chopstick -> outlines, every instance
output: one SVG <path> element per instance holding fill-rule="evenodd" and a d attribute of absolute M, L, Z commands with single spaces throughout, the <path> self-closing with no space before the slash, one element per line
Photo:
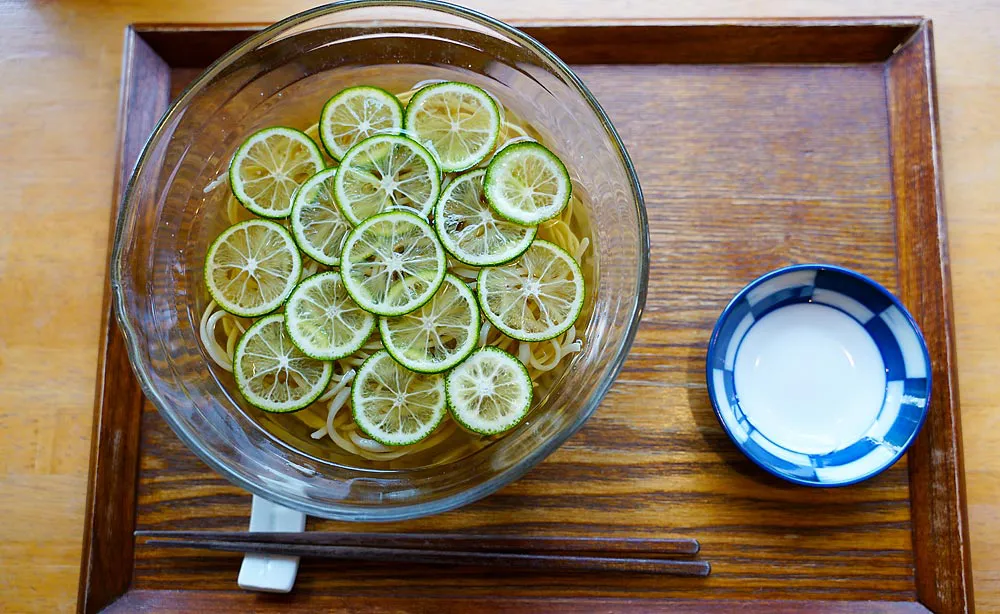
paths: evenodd
<path fill-rule="evenodd" d="M 253 541 L 233 541 L 206 539 L 149 539 L 145 544 L 152 546 L 205 549 L 220 551 L 275 555 L 315 557 L 372 562 L 410 563 L 434 565 L 484 566 L 557 571 L 612 571 L 702 577 L 710 575 L 710 564 L 706 561 L 657 558 L 634 558 L 548 554 L 535 554 L 406 548 L 322 545 Z"/>
<path fill-rule="evenodd" d="M 135 537 L 151 539 L 179 539 L 195 541 L 210 540 L 249 543 L 379 548 L 414 549 L 448 551 L 495 552 L 530 554 L 538 552 L 551 553 L 622 554 L 631 557 L 650 557 L 697 554 L 700 549 L 699 541 L 691 538 L 641 538 L 542 536 L 521 536 L 415 533 L 363 533 L 307 532 L 287 533 L 269 532 L 187 531 L 153 531 L 135 531 Z"/>

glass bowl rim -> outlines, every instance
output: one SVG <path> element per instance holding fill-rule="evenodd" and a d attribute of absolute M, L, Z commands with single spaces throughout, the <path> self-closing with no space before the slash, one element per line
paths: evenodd
<path fill-rule="evenodd" d="M 144 394 L 187 447 L 225 479 L 258 496 L 314 516 L 346 521 L 398 521 L 445 512 L 481 499 L 518 479 L 553 452 L 578 431 L 594 412 L 619 374 L 633 344 L 647 297 L 650 241 L 644 199 L 635 168 L 620 137 L 603 108 L 582 81 L 565 62 L 534 38 L 514 27 L 478 11 L 438 0 L 345 0 L 315 7 L 289 16 L 252 35 L 222 55 L 192 81 L 168 107 L 145 142 L 122 195 L 116 225 L 110 264 L 110 281 L 114 303 L 114 314 L 124 337 L 130 362 Z M 548 62 L 548 67 L 586 102 L 602 125 L 628 177 L 639 228 L 637 289 L 624 337 L 618 350 L 611 360 L 611 370 L 584 402 L 584 406 L 572 422 L 512 465 L 470 488 L 429 501 L 367 509 L 350 505 L 313 503 L 305 497 L 295 497 L 244 478 L 218 458 L 175 416 L 172 408 L 159 393 L 148 374 L 138 341 L 139 337 L 126 312 L 123 280 L 124 270 L 125 227 L 139 178 L 146 171 L 152 151 L 164 138 L 164 129 L 190 102 L 203 87 L 239 57 L 291 28 L 323 16 L 366 7 L 424 9 L 462 18 L 508 37 Z"/>

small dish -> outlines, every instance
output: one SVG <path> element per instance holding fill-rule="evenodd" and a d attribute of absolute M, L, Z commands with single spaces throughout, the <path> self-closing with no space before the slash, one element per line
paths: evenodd
<path fill-rule="evenodd" d="M 868 479 L 894 464 L 915 438 L 926 417 L 931 387 L 931 363 L 923 336 L 907 310 L 888 290 L 864 275 L 836 266 L 808 264 L 777 269 L 755 280 L 738 293 L 719 317 L 708 346 L 706 375 L 709 393 L 717 418 L 735 444 L 755 463 L 774 475 L 799 484 L 823 487 L 848 485 Z"/>

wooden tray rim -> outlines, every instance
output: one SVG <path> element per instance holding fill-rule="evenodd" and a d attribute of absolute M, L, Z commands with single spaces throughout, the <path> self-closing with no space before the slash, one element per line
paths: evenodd
<path fill-rule="evenodd" d="M 949 431 L 935 434 L 935 443 L 949 457 L 948 510 L 957 510 L 952 527 L 941 526 L 942 519 L 931 513 L 925 527 L 918 527 L 917 515 L 913 516 L 915 558 L 918 602 L 886 602 L 887 611 L 922 611 L 928 608 L 971 612 L 974 608 L 962 462 L 954 336 L 943 203 L 941 187 L 936 87 L 934 80 L 932 21 L 922 17 L 848 18 L 675 19 L 659 18 L 631 20 L 511 20 L 513 24 L 532 33 L 555 29 L 608 28 L 689 28 L 708 29 L 726 27 L 753 30 L 764 28 L 787 29 L 892 28 L 901 34 L 899 43 L 883 61 L 886 65 L 888 98 L 893 105 L 891 86 L 893 63 L 901 52 L 916 48 L 915 63 L 921 67 L 916 76 L 918 93 L 923 88 L 922 103 L 927 114 L 927 133 L 922 144 L 931 161 L 929 181 L 918 182 L 916 192 L 934 196 L 925 206 L 933 210 L 928 225 L 935 244 L 930 252 L 939 267 L 940 293 L 938 309 L 944 332 Z M 128 587 L 130 578 L 111 582 L 122 588 L 112 594 L 93 595 L 93 581 L 99 583 L 108 579 L 96 577 L 105 570 L 95 558 L 95 525 L 107 524 L 108 518 L 101 516 L 102 503 L 115 503 L 98 500 L 99 485 L 115 478 L 121 466 L 101 461 L 112 435 L 122 435 L 121 412 L 109 411 L 109 402 L 116 400 L 107 379 L 109 356 L 114 353 L 115 340 L 120 338 L 112 311 L 110 291 L 106 289 L 103 310 L 90 470 L 78 610 L 95 611 L 119 601 L 118 606 L 152 604 L 159 600 L 151 594 L 170 591 L 137 591 Z M 267 26 L 253 23 L 195 24 L 157 24 L 143 23 L 126 27 L 118 126 L 118 164 L 112 201 L 111 229 L 113 237 L 121 191 L 130 171 L 125 162 L 129 144 L 126 140 L 135 67 L 131 63 L 136 45 L 144 45 L 144 35 L 219 32 L 249 33 Z M 911 501 L 918 497 L 932 504 L 938 504 L 919 480 L 930 475 L 928 463 L 910 462 Z M 928 543 L 922 553 L 918 551 L 918 535 L 925 539 L 943 534 L 958 538 L 957 548 L 947 553 L 943 562 Z M 808 603 L 822 611 L 865 611 L 870 602 L 840 601 L 836 602 L 787 602 L 787 605 Z M 605 605 L 636 606 L 645 603 L 655 607 L 671 604 L 683 608 L 690 600 L 655 600 L 648 602 L 625 599 L 593 599 Z M 127 536 L 120 555 L 127 555 L 129 570 L 133 562 L 131 533 L 135 520 L 133 511 L 130 524 L 119 531 Z M 697 600 L 701 604 L 728 608 L 753 602 Z M 900 175 L 900 169 L 893 169 L 894 199 L 901 198 L 897 191 L 900 182 L 909 182 L 912 178 Z M 896 134 L 891 134 L 892 150 L 890 158 L 895 160 L 899 147 Z M 564 602 L 563 606 L 587 603 L 585 599 L 557 599 L 552 602 Z M 910 455 L 929 446 L 923 433 Z M 908 282 L 900 262 L 900 286 L 906 287 Z M 140 425 L 133 420 L 136 440 Z M 941 567 L 952 571 L 941 576 Z M 137 445 L 132 463 L 137 464 Z M 933 567 L 930 574 L 924 574 L 927 566 Z M 894 100 L 905 107 L 907 100 Z M 134 503 L 135 480 L 131 483 Z M 109 417 L 117 422 L 108 424 Z M 909 222 L 897 219 L 897 224 Z"/>

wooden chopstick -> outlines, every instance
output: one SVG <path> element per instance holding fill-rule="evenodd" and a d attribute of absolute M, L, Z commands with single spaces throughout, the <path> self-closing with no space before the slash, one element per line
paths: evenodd
<path fill-rule="evenodd" d="M 350 546 L 200 539 L 150 539 L 145 543 L 150 546 L 189 548 L 258 554 L 315 557 L 357 561 L 475 566 L 487 566 L 554 571 L 610 571 L 704 577 L 710 574 L 710 564 L 706 561 L 657 558 L 634 558 L 498 552 Z"/>
<path fill-rule="evenodd" d="M 650 557 L 698 554 L 700 543 L 693 538 L 642 538 L 539 536 L 515 536 L 450 534 L 305 532 L 291 533 L 204 531 L 135 531 L 135 537 L 239 542 L 269 543 L 326 546 L 436 550 L 441 551 L 496 552 L 532 554 L 537 552 L 550 553 L 626 554 L 633 557 Z"/>

